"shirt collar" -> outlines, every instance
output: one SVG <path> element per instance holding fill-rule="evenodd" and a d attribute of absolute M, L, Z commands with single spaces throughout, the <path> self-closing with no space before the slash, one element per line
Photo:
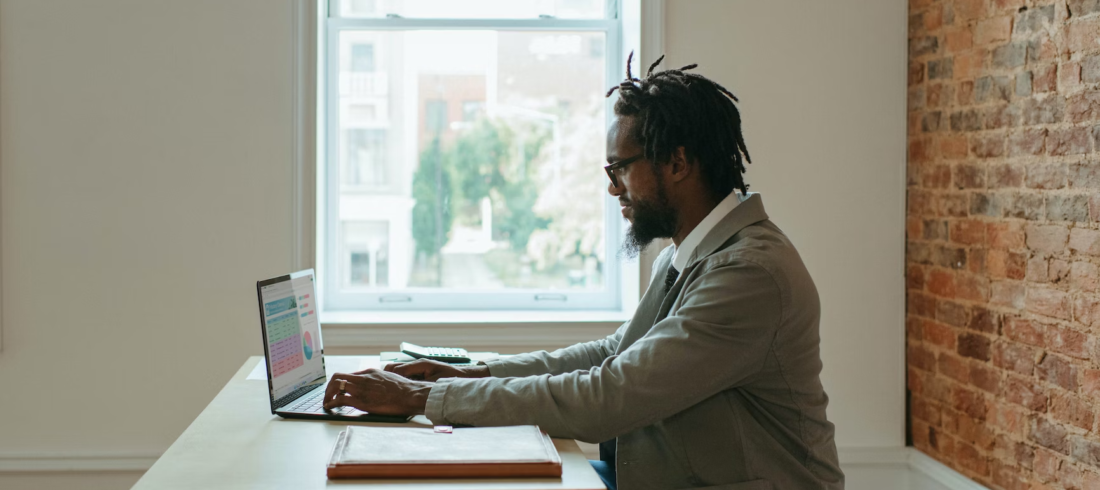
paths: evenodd
<path fill-rule="evenodd" d="M 678 272 L 683 271 L 694 251 L 702 241 L 717 224 L 747 197 L 734 190 L 721 201 L 687 236 L 675 250 L 673 257 L 672 265 Z"/>

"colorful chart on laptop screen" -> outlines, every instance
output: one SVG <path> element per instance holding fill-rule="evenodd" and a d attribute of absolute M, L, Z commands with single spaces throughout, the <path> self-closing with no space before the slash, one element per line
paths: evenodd
<path fill-rule="evenodd" d="M 310 332 L 305 332 L 303 336 L 303 345 L 304 353 L 306 360 L 310 360 L 314 351 L 313 342 L 311 337 Z"/>

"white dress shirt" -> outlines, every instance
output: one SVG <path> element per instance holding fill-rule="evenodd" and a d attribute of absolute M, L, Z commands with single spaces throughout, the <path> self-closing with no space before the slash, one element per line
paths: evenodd
<path fill-rule="evenodd" d="M 690 232 L 676 249 L 673 258 L 672 265 L 679 273 L 688 265 L 688 261 L 695 249 L 717 224 L 743 201 L 753 194 L 743 195 L 735 189 L 728 195 Z"/>

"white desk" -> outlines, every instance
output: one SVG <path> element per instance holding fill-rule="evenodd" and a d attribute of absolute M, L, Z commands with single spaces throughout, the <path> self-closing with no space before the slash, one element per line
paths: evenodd
<path fill-rule="evenodd" d="M 510 489 L 541 490 L 558 489 L 603 490 L 604 486 L 575 442 L 568 439 L 553 440 L 563 461 L 562 479 L 428 480 L 328 480 L 326 476 L 327 460 L 337 435 L 349 423 L 333 421 L 286 420 L 271 414 L 266 380 L 245 379 L 263 357 L 255 356 L 248 359 L 217 396 L 139 481 L 133 489 L 212 489 L 217 488 L 318 489 L 326 487 L 412 490 L 429 489 Z M 362 363 L 377 363 L 377 356 L 325 356 L 328 373 L 356 371 Z M 419 415 L 410 423 L 430 426 L 430 421 Z"/>

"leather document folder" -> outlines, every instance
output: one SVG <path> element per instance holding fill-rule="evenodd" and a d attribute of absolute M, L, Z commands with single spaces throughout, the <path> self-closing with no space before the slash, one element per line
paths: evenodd
<path fill-rule="evenodd" d="M 535 425 L 505 427 L 455 428 L 448 432 L 422 427 L 388 427 L 350 426 L 339 434 L 328 465 L 327 474 L 330 479 L 349 478 L 432 478 L 455 477 L 560 477 L 562 473 L 561 459 L 550 438 Z"/>

